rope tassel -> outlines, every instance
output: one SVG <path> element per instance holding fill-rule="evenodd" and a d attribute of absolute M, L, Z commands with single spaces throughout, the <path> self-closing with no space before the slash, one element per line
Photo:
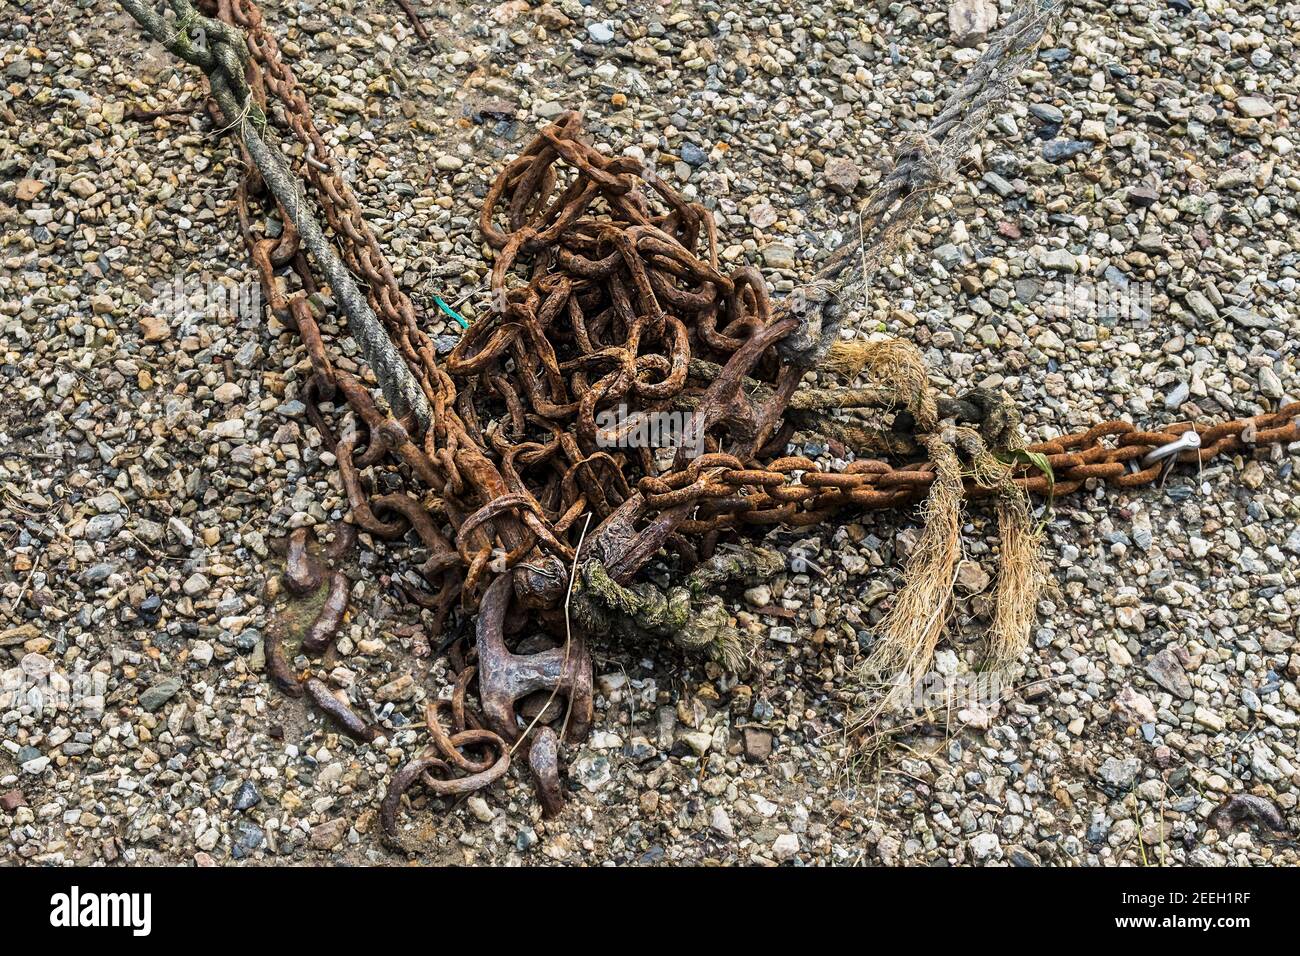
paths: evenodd
<path fill-rule="evenodd" d="M 1042 550 L 1042 528 L 1036 524 L 1031 512 L 1027 492 L 1013 481 L 1014 465 L 992 453 L 982 440 L 966 440 L 965 446 L 971 459 L 974 480 L 982 488 L 996 491 L 1000 554 L 993 623 L 990 632 L 989 663 L 1000 668 L 1015 663 L 1028 646 L 1029 634 L 1035 617 L 1038 598 L 1049 578 Z M 1014 457 L 1024 455 L 1017 440 L 1010 454 Z"/>
<path fill-rule="evenodd" d="M 938 435 L 927 436 L 924 443 L 939 472 L 921 509 L 925 524 L 918 545 L 908 560 L 904 575 L 904 584 L 883 623 L 879 642 L 858 673 L 864 685 L 883 689 L 864 720 L 869 723 L 886 711 L 899 710 L 928 670 L 951 608 L 956 569 L 963 554 L 960 530 L 963 507 L 962 469 L 956 451 Z"/>
<path fill-rule="evenodd" d="M 997 667 L 1006 667 L 1017 661 L 1028 647 L 1030 634 L 1036 615 L 1037 602 L 1050 577 L 1042 545 L 1042 530 L 1031 515 L 1026 493 L 1011 482 L 1008 474 L 997 508 L 1000 542 L 1000 564 L 995 602 L 995 615 L 990 634 L 990 662 Z"/>
<path fill-rule="evenodd" d="M 881 626 L 881 638 L 858 674 L 865 686 L 879 689 L 861 724 L 869 724 L 882 714 L 903 709 L 929 670 L 952 606 L 957 566 L 964 553 L 960 534 L 964 497 L 963 472 L 956 448 L 960 448 L 971 460 L 970 475 L 978 486 L 997 491 L 1000 558 L 993 624 L 990 630 L 989 663 L 1001 669 L 1015 662 L 1026 650 L 1039 596 L 1049 579 L 1042 549 L 1042 530 L 1034 523 L 1026 492 L 1013 482 L 1014 468 L 991 453 L 980 436 L 968 428 L 956 428 L 944 436 L 930 435 L 923 442 L 938 472 L 922 511 L 924 526 L 920 540 L 905 569 L 903 587 Z"/>

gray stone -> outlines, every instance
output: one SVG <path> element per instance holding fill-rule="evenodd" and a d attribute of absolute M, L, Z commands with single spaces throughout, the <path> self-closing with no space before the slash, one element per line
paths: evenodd
<path fill-rule="evenodd" d="M 1137 185 L 1128 190 L 1126 197 L 1129 204 L 1139 208 L 1147 208 L 1158 202 L 1159 194 L 1155 188 L 1147 185 Z"/>
<path fill-rule="evenodd" d="M 1015 187 L 1000 175 L 992 171 L 988 171 L 982 177 L 983 181 L 987 184 L 1001 197 L 1005 198 L 1015 194 Z"/>
<path fill-rule="evenodd" d="M 1171 650 L 1166 647 L 1151 657 L 1146 666 L 1146 673 L 1160 686 L 1171 693 L 1183 699 L 1190 699 L 1194 691 L 1182 664 Z"/>
<path fill-rule="evenodd" d="M 721 806 L 715 805 L 711 811 L 710 818 L 710 828 L 725 838 L 732 840 L 735 836 L 735 831 L 726 810 Z"/>
<path fill-rule="evenodd" d="M 119 513 L 97 515 L 87 520 L 85 528 L 85 537 L 90 540 L 95 541 L 105 540 L 112 536 L 124 526 L 124 519 Z"/>
<path fill-rule="evenodd" d="M 1268 366 L 1262 366 L 1259 372 L 1259 384 L 1261 392 L 1269 398 L 1280 399 L 1284 397 L 1285 389 L 1281 380 L 1273 369 Z"/>
<path fill-rule="evenodd" d="M 708 159 L 707 153 L 697 145 L 690 142 L 684 143 L 679 152 L 683 161 L 692 167 L 699 167 L 705 164 Z"/>
<path fill-rule="evenodd" d="M 1029 113 L 1044 122 L 1053 125 L 1061 125 L 1064 121 L 1064 114 L 1059 108 L 1051 104 L 1043 103 L 1035 103 L 1028 106 Z"/>
<path fill-rule="evenodd" d="M 594 23 L 588 26 L 588 35 L 593 42 L 599 44 L 607 44 L 613 41 L 615 34 L 613 25 L 607 21 Z"/>
<path fill-rule="evenodd" d="M 185 594 L 191 597 L 196 597 L 206 592 L 210 588 L 210 583 L 204 574 L 199 572 L 195 572 L 188 577 L 182 584 L 182 589 Z"/>
<path fill-rule="evenodd" d="M 250 781 L 245 781 L 236 792 L 232 804 L 233 808 L 238 811 L 247 811 L 261 802 L 262 798 L 256 786 Z"/>
<path fill-rule="evenodd" d="M 142 708 L 149 712 L 157 711 L 177 694 L 182 689 L 183 685 L 180 679 L 173 677 L 168 677 L 153 685 L 140 695 L 139 703 Z"/>
<path fill-rule="evenodd" d="M 977 860 L 982 861 L 994 858 L 999 854 L 1001 850 L 999 838 L 994 834 L 985 832 L 977 834 L 970 840 L 969 847 L 973 856 Z"/>
<path fill-rule="evenodd" d="M 1056 272 L 1069 273 L 1078 272 L 1078 261 L 1076 256 L 1068 250 L 1062 249 L 1051 249 L 1039 257 L 1039 263 L 1045 269 Z"/>
<path fill-rule="evenodd" d="M 1042 155 L 1047 161 L 1053 163 L 1064 163 L 1092 149 L 1095 144 L 1087 141 L 1077 140 L 1056 139 L 1048 142 L 1043 148 Z"/>
<path fill-rule="evenodd" d="M 90 586 L 95 586 L 104 582 L 117 569 L 114 564 L 107 562 L 102 562 L 90 566 L 83 572 L 82 577 L 83 582 Z"/>
<path fill-rule="evenodd" d="M 590 751 L 585 751 L 570 765 L 570 774 L 572 778 L 587 790 L 593 792 L 601 789 L 610 781 L 612 772 L 610 762 L 607 756 Z"/>
<path fill-rule="evenodd" d="M 982 43 L 996 26 L 998 18 L 997 6 L 989 0 L 953 0 L 948 9 L 948 22 L 951 41 L 955 46 L 968 47 Z"/>
<path fill-rule="evenodd" d="M 1268 101 L 1260 97 L 1248 96 L 1239 98 L 1235 102 L 1238 112 L 1247 117 L 1254 118 L 1260 118 L 1272 115 L 1276 112 L 1275 107 Z"/>
<path fill-rule="evenodd" d="M 946 269 L 951 270 L 962 262 L 962 254 L 960 248 L 951 242 L 937 247 L 932 251 L 933 258 Z"/>
<path fill-rule="evenodd" d="M 687 745 L 694 754 L 701 757 L 707 752 L 712 743 L 712 735 L 699 731 L 688 731 L 680 734 L 678 739 Z"/>
<path fill-rule="evenodd" d="M 770 268 L 789 271 L 796 269 L 796 263 L 793 247 L 786 243 L 777 242 L 770 244 L 763 249 L 763 256 L 765 264 Z"/>
<path fill-rule="evenodd" d="M 241 821 L 234 827 L 231 853 L 234 859 L 243 859 L 253 855 L 265 843 L 265 833 L 260 827 L 248 821 Z"/>
<path fill-rule="evenodd" d="M 800 842 L 798 836 L 792 832 L 779 835 L 772 843 L 772 855 L 777 861 L 785 862 L 797 855 L 800 849 Z"/>
<path fill-rule="evenodd" d="M 1114 757 L 1107 757 L 1099 769 L 1098 774 L 1103 782 L 1118 790 L 1125 790 L 1131 787 L 1141 769 L 1141 761 L 1135 757 L 1128 757 L 1121 759 Z"/>
<path fill-rule="evenodd" d="M 1197 290 L 1190 290 L 1185 297 L 1185 301 L 1189 309 L 1199 318 L 1206 321 L 1215 321 L 1218 317 L 1218 313 L 1214 306 L 1204 294 Z"/>

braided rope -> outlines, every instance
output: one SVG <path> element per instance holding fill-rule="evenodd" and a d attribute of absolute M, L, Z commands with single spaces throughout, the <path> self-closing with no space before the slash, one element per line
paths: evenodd
<path fill-rule="evenodd" d="M 1026 0 L 1011 15 L 957 89 L 948 98 L 927 132 L 908 137 L 893 166 L 858 212 L 859 234 L 835 249 L 809 286 L 839 287 L 838 297 L 846 302 L 855 298 L 849 292 L 859 287 L 896 254 L 906 232 L 915 225 L 928 207 L 928 198 L 951 174 L 996 109 L 1005 101 L 1023 70 L 1033 62 L 1040 40 L 1055 23 L 1066 5 L 1066 0 Z"/>

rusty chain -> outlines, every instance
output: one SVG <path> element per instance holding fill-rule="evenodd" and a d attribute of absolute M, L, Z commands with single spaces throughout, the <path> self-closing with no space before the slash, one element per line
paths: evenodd
<path fill-rule="evenodd" d="M 817 523 L 846 507 L 880 510 L 913 504 L 925 498 L 935 474 L 930 461 L 894 467 L 879 460 L 856 460 L 837 472 L 828 472 L 806 457 L 783 457 L 762 468 L 743 468 L 739 461 L 698 460 L 692 468 L 663 479 L 647 479 L 640 482 L 651 507 L 666 508 L 686 503 L 700 506 L 701 517 L 681 523 L 682 532 L 695 534 L 713 531 L 738 521 L 755 524 L 803 526 Z M 1025 447 L 1025 451 L 1044 455 L 1053 474 L 1036 473 L 1033 464 L 1022 464 L 1014 482 L 1033 495 L 1065 495 L 1079 490 L 1091 478 L 1122 489 L 1152 485 L 1162 478 L 1168 463 L 1162 459 L 1142 468 L 1138 464 L 1151 453 L 1173 443 L 1190 430 L 1200 438 L 1200 450 L 1178 453 L 1177 462 L 1202 465 L 1217 456 L 1300 440 L 1300 403 L 1292 403 L 1275 411 L 1210 426 L 1174 425 L 1159 431 L 1144 431 L 1123 420 L 1106 421 L 1084 431 Z M 970 497 L 984 497 L 994 492 L 971 481 L 966 488 Z M 722 466 L 715 473 L 706 474 L 710 465 Z"/>
<path fill-rule="evenodd" d="M 537 508 L 519 495 L 503 494 L 503 480 L 483 452 L 479 434 L 471 436 L 456 416 L 456 385 L 437 365 L 431 341 L 417 323 L 414 307 L 399 285 L 355 198 L 313 122 L 310 109 L 255 4 L 241 0 L 219 0 L 205 9 L 245 32 L 250 53 L 246 69 L 250 94 L 265 115 L 269 92 L 303 151 L 298 164 L 338 240 L 347 266 L 367 282 L 369 302 L 420 383 L 434 410 L 432 427 L 413 439 L 415 421 L 397 419 L 379 408 L 366 385 L 331 360 L 311 301 L 316 285 L 288 210 L 280 209 L 281 235 L 269 239 L 258 223 L 270 213 L 264 193 L 256 168 L 244 150 L 246 174 L 236 193 L 240 227 L 273 313 L 296 330 L 306 349 L 313 373 L 302 392 L 310 419 L 335 454 L 356 526 L 377 537 L 394 541 L 413 529 L 430 554 L 421 570 L 437 589 L 433 594 L 408 589 L 408 597 L 434 610 L 434 633 L 440 632 L 452 606 L 486 571 L 495 552 L 488 542 L 512 543 L 510 564 L 520 561 L 539 537 L 561 554 L 573 554 L 540 522 Z M 539 696 L 564 692 L 571 737 L 584 737 L 591 720 L 591 668 L 583 648 L 566 648 L 561 663 L 558 652 L 516 656 L 506 649 L 503 635 L 493 642 L 480 626 L 479 665 L 459 665 L 450 710 L 451 732 L 442 731 L 439 704 L 425 715 L 433 746 L 395 774 L 380 810 L 386 839 L 401 846 L 397 814 L 403 794 L 418 781 L 431 793 L 444 796 L 467 793 L 493 782 L 508 769 L 516 705 L 526 718 Z M 288 590 L 305 593 L 328 587 L 326 602 L 301 641 L 302 651 L 329 655 L 342 612 L 337 596 L 346 594 L 347 577 L 335 569 L 324 584 L 309 557 L 305 533 L 290 536 L 284 580 Z M 295 697 L 305 693 L 345 731 L 360 740 L 372 740 L 379 732 L 317 678 L 295 673 L 286 660 L 278 630 L 266 647 L 268 672 L 278 687 Z M 527 757 L 546 813 L 557 813 L 561 805 L 557 734 L 544 722 L 532 735 Z M 400 461 L 423 491 L 368 495 L 361 472 L 386 459 Z M 355 416 L 337 435 L 320 407 L 339 397 Z M 496 620 L 500 636 L 510 598 L 498 586 L 481 617 Z M 483 727 L 465 701 L 472 681 L 491 727 Z M 286 295 L 275 277 L 289 267 L 300 288 Z M 465 755 L 483 749 L 498 756 L 493 761 Z M 528 534 L 509 511 L 522 507 Z"/>
<path fill-rule="evenodd" d="M 544 424 L 560 441 L 572 434 L 590 458 L 576 460 L 565 477 L 587 459 L 620 466 L 614 477 L 628 480 L 606 496 L 628 499 L 627 485 L 636 488 L 646 517 L 684 508 L 694 512 L 674 525 L 680 535 L 712 534 L 738 524 L 813 525 L 847 506 L 881 510 L 911 504 L 924 497 L 935 475 L 930 462 L 896 465 L 877 460 L 856 460 L 831 473 L 806 457 L 780 456 L 791 429 L 777 427 L 792 389 L 787 367 L 775 360 L 774 348 L 791 327 L 769 304 L 762 277 L 748 265 L 725 275 L 718 269 L 716 229 L 706 207 L 688 203 L 655 177 L 647 180 L 669 211 L 654 217 L 635 180 L 646 181 L 636 161 L 602 156 L 580 141 L 578 115 L 567 113 L 540 135 L 496 180 L 481 210 L 480 231 L 498 252 L 490 279 L 493 293 L 508 309 L 471 327 L 446 364 L 453 375 L 479 375 L 486 388 L 507 388 L 499 363 L 509 355 L 525 388 L 505 395 L 512 429 L 521 433 L 525 420 Z M 1020 464 L 1016 483 L 1032 494 L 1069 494 L 1092 477 L 1121 488 L 1157 482 L 1167 463 L 1134 464 L 1195 427 L 1189 423 L 1147 432 L 1119 419 L 1025 449 L 1046 456 L 1053 476 L 1035 473 L 1032 463 Z M 659 471 L 645 448 L 632 455 L 596 451 L 594 409 L 635 398 L 642 413 L 670 408 L 685 396 L 698 411 L 706 453 L 691 460 L 679 452 L 670 470 Z M 1259 445 L 1300 440 L 1300 403 L 1254 417 L 1196 429 L 1201 450 L 1184 452 L 1178 460 L 1192 464 Z M 691 383 L 693 362 L 701 358 L 721 369 L 711 383 Z M 511 268 L 531 253 L 531 280 L 523 288 L 510 285 Z M 758 406 L 742 400 L 742 386 L 766 385 L 767 400 Z M 575 499 L 606 518 L 616 504 L 593 496 Z M 555 166 L 563 163 L 578 173 L 558 197 Z M 584 216 L 600 197 L 606 204 L 602 215 Z M 593 368 L 609 369 L 593 382 L 581 373 Z M 505 210 L 506 230 L 493 221 L 498 205 Z M 498 436 L 497 446 L 512 455 L 517 448 Z M 972 482 L 967 488 L 972 497 L 989 493 Z M 562 495 L 556 513 L 563 512 L 570 499 Z M 552 446 L 529 445 L 539 456 Z"/>

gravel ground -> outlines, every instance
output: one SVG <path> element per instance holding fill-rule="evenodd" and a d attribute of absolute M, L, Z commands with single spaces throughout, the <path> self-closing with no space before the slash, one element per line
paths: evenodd
<path fill-rule="evenodd" d="M 269 686 L 261 667 L 267 584 L 280 570 L 267 543 L 290 527 L 343 516 L 340 481 L 296 401 L 308 360 L 286 328 L 210 302 L 213 285 L 254 281 L 232 209 L 239 164 L 202 112 L 199 76 L 144 39 L 130 19 L 108 0 L 17 2 L 0 25 L 0 681 L 0 864 L 401 862 L 377 840 L 376 805 L 393 770 L 424 744 L 415 728 L 425 696 L 447 693 L 446 664 L 430 655 L 418 614 L 394 596 L 410 555 L 379 543 L 359 548 L 353 608 L 333 678 L 391 729 L 378 745 L 357 745 Z M 1096 488 L 1059 502 L 1048 533 L 1057 588 L 1041 607 L 1032 647 L 1003 702 L 926 715 L 856 758 L 843 745 L 847 675 L 867 646 L 918 531 L 913 515 L 845 515 L 840 524 L 772 537 L 812 565 L 737 596 L 738 618 L 762 646 L 755 671 L 738 680 L 661 647 L 598 646 L 598 724 L 589 744 L 570 753 L 570 800 L 561 818 L 545 822 L 521 773 L 460 805 L 413 814 L 426 863 L 1296 865 L 1295 842 L 1248 825 L 1213 827 L 1210 813 L 1232 794 L 1262 796 L 1296 832 L 1300 725 L 1295 447 L 1229 461 L 1134 492 Z M 1167 3 L 1076 3 L 1008 106 L 973 150 L 906 258 L 897 262 L 858 311 L 856 329 L 907 336 L 923 349 L 941 389 L 999 386 L 1019 400 L 1034 441 L 1119 416 L 1150 424 L 1254 414 L 1299 393 L 1295 131 L 1298 6 L 1179 0 Z M 434 39 L 424 47 L 389 0 L 309 0 L 263 4 L 408 291 L 462 297 L 486 272 L 473 222 L 493 173 L 561 108 L 582 108 L 593 141 L 640 155 L 716 210 L 729 263 L 756 262 L 783 292 L 843 239 L 898 135 L 922 125 L 980 50 L 981 6 L 871 2 L 416 2 Z M 958 682 L 981 662 L 995 537 L 989 513 L 970 511 L 958 609 L 936 669 Z M 189 315 L 152 309 L 161 283 L 200 295 Z M 129 112 L 178 106 L 192 113 L 141 121 Z"/>

